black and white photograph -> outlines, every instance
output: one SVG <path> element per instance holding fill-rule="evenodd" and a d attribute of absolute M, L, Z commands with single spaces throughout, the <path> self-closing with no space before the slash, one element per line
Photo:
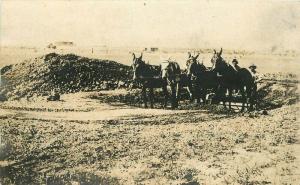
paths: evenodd
<path fill-rule="evenodd" d="M 0 5 L 0 185 L 190 185 L 300 185 L 300 124 L 299 120 L 300 32 L 300 1 L 296 0 L 161 0 L 1 0 Z"/>

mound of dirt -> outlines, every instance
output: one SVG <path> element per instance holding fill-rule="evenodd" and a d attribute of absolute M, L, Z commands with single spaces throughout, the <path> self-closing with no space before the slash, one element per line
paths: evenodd
<path fill-rule="evenodd" d="M 24 97 L 28 98 L 34 96 L 49 95 L 52 90 L 62 94 L 82 91 L 103 90 L 109 90 L 118 88 L 127 87 L 130 83 L 131 76 L 130 71 L 130 67 L 113 61 L 85 58 L 73 54 L 61 55 L 55 53 L 51 53 L 41 57 L 25 61 L 18 64 L 7 66 L 1 69 L 1 79 L 0 94 L 3 99 L 18 99 Z"/>
<path fill-rule="evenodd" d="M 297 76 L 292 74 L 286 74 L 279 73 L 275 74 L 266 74 L 264 75 L 264 79 L 260 85 L 259 84 L 258 95 L 258 105 L 260 109 L 271 109 L 280 107 L 284 105 L 289 105 L 297 103 L 299 100 L 299 96 L 298 85 L 299 83 L 297 79 Z"/>

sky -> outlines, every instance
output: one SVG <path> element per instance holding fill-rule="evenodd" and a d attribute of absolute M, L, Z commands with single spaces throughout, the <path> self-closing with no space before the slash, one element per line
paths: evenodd
<path fill-rule="evenodd" d="M 278 0 L 254 1 L 240 0 L 229 0 L 225 1 L 215 0 L 159 1 L 131 1 L 67 0 L 1 0 L 0 5 L 0 45 L 44 46 L 54 41 L 72 41 L 79 46 L 102 45 L 112 46 L 171 47 L 192 47 L 244 49 L 258 50 L 263 49 L 285 49 L 300 50 L 300 1 Z"/>

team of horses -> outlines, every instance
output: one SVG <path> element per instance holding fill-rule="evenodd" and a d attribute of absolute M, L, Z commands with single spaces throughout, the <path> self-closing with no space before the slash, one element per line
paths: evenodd
<path fill-rule="evenodd" d="M 211 60 L 213 67 L 208 69 L 203 63 L 198 62 L 199 53 L 194 57 L 189 51 L 185 70 L 181 70 L 179 65 L 176 61 L 168 60 L 163 61 L 158 66 L 147 64 L 143 59 L 142 53 L 138 58 L 133 52 L 133 62 L 132 66 L 133 70 L 133 80 L 140 85 L 142 92 L 142 98 L 146 109 L 148 106 L 147 101 L 148 97 L 150 101 L 150 107 L 153 108 L 154 92 L 154 88 L 161 88 L 164 95 L 164 107 L 167 107 L 168 100 L 170 100 L 172 108 L 177 108 L 179 103 L 182 88 L 186 88 L 189 93 L 190 99 L 192 101 L 196 99 L 199 103 L 201 102 L 206 105 L 208 92 L 212 92 L 213 96 L 210 102 L 218 105 L 221 101 L 226 108 L 226 101 L 229 105 L 229 109 L 232 109 L 231 104 L 233 100 L 233 92 L 238 92 L 241 96 L 241 102 L 242 104 L 241 111 L 245 111 L 246 106 L 248 110 L 253 110 L 255 102 L 255 95 L 256 93 L 255 82 L 250 72 L 247 68 L 242 68 L 236 71 L 233 66 L 227 63 L 222 57 L 222 48 L 218 53 L 215 49 Z M 171 90 L 170 96 L 168 90 L 168 86 Z M 149 96 L 147 94 L 147 89 L 149 89 Z"/>

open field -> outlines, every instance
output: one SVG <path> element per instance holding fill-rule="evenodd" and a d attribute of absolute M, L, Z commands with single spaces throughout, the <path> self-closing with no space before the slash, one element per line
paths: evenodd
<path fill-rule="evenodd" d="M 296 116 L 299 110 L 299 104 L 284 107 L 269 111 L 267 116 L 257 112 L 240 114 L 232 113 L 227 113 L 204 109 L 192 110 L 170 110 L 144 109 L 121 105 L 110 105 L 104 104 L 82 93 L 75 95 L 67 95 L 63 97 L 64 102 L 27 102 L 25 107 L 12 102 L 9 108 L 1 109 L 1 183 L 6 184 L 107 184 L 240 184 L 296 184 L 299 180 L 299 140 L 299 123 Z"/>
<path fill-rule="evenodd" d="M 43 96 L 0 102 L 0 184 L 190 184 L 298 184 L 300 180 L 300 158 L 299 105 L 298 101 L 299 97 L 298 84 L 295 75 L 299 74 L 299 55 L 291 54 L 287 55 L 263 54 L 256 53 L 248 54 L 230 54 L 234 51 L 225 51 L 224 58 L 230 60 L 235 56 L 239 59 L 241 66 L 247 66 L 254 61 L 258 66 L 258 71 L 273 81 L 264 83 L 262 87 L 265 92 L 271 92 L 261 100 L 277 104 L 268 108 L 266 112 L 258 111 L 242 113 L 235 113 L 227 110 L 220 106 L 200 106 L 182 101 L 180 108 L 176 110 L 164 109 L 157 103 L 155 109 L 144 109 L 141 105 L 138 90 L 122 89 L 70 93 L 61 95 L 61 100 L 50 102 Z M 55 51 L 62 54 L 71 53 L 91 58 L 108 59 L 130 65 L 132 58 L 129 50 L 117 50 L 109 51 L 93 49 L 93 55 L 90 49 L 68 49 Z M 0 68 L 5 65 L 19 63 L 31 58 L 39 57 L 54 50 L 47 49 L 9 48 L 1 48 Z M 170 56 L 178 61 L 183 68 L 187 55 L 186 50 L 144 53 L 145 60 L 157 65 L 160 59 Z M 205 64 L 209 66 L 211 53 L 201 53 Z M 133 103 L 129 103 L 127 97 Z"/>
<path fill-rule="evenodd" d="M 7 47 L 1 47 L 0 52 L 0 67 L 11 64 L 14 64 L 22 62 L 26 59 L 38 57 L 53 52 L 60 54 L 74 53 L 78 55 L 90 58 L 94 58 L 111 60 L 131 66 L 132 58 L 131 52 L 135 52 L 138 56 L 142 52 L 144 48 L 110 48 L 95 46 L 95 47 L 78 47 L 74 46 L 72 47 L 66 47 L 54 49 L 45 48 Z M 300 68 L 300 54 L 294 51 L 288 51 L 280 53 L 254 52 L 227 50 L 225 47 L 223 56 L 226 61 L 230 63 L 235 56 L 239 61 L 241 67 L 247 67 L 252 63 L 258 64 L 258 70 L 263 73 L 274 73 L 281 72 L 297 74 Z M 212 50 L 204 49 L 179 49 L 163 48 L 155 52 L 144 52 L 144 59 L 151 64 L 160 64 L 161 60 L 170 57 L 178 62 L 184 70 L 187 57 L 187 51 L 200 51 L 201 53 L 199 59 L 207 66 L 211 66 L 210 62 L 212 55 Z M 216 48 L 218 51 L 220 48 Z"/>

